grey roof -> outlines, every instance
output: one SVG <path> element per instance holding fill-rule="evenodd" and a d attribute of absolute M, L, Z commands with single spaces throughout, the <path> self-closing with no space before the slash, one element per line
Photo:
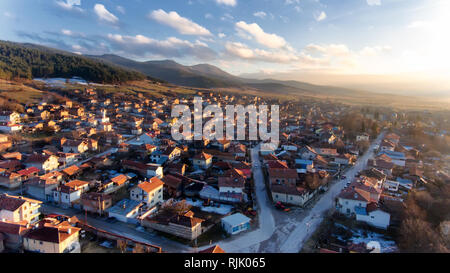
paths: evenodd
<path fill-rule="evenodd" d="M 123 199 L 120 201 L 115 205 L 114 206 L 107 209 L 107 212 L 125 216 L 135 209 L 137 207 L 141 205 L 143 203 L 138 201 L 127 199 Z"/>
<path fill-rule="evenodd" d="M 235 213 L 235 214 L 222 218 L 222 221 L 232 226 L 235 226 L 243 224 L 249 222 L 251 219 L 240 213 Z"/>

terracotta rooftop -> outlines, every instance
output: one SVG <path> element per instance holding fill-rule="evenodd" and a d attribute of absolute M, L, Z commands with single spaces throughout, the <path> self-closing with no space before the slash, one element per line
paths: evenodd
<path fill-rule="evenodd" d="M 198 252 L 200 253 L 225 253 L 225 252 L 219 245 L 215 245 L 215 246 L 210 247 L 201 251 Z"/>
<path fill-rule="evenodd" d="M 151 192 L 164 185 L 164 182 L 159 179 L 160 178 L 154 177 L 149 180 L 151 181 L 146 181 L 142 183 L 137 186 L 138 187 L 144 191 L 148 193 Z"/>

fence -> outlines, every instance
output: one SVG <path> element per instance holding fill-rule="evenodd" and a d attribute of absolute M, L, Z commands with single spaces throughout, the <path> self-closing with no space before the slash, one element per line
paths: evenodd
<path fill-rule="evenodd" d="M 148 248 L 150 253 L 162 253 L 162 248 L 158 246 L 142 242 L 137 241 L 127 237 L 109 232 L 104 230 L 99 229 L 84 223 L 81 222 L 81 221 L 77 223 L 77 226 L 87 231 L 88 232 L 95 234 L 96 236 L 116 241 L 121 240 L 125 241 L 126 243 L 130 245 L 134 245 L 138 244 Z"/>

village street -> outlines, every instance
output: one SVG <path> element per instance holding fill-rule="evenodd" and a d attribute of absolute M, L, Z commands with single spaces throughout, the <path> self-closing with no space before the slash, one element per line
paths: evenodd
<path fill-rule="evenodd" d="M 220 246 L 227 252 L 240 252 L 260 242 L 268 240 L 271 237 L 275 230 L 275 222 L 273 214 L 273 205 L 267 195 L 261 163 L 259 157 L 259 152 L 260 146 L 258 145 L 251 150 L 251 154 L 253 171 L 255 189 L 257 205 L 259 216 L 258 218 L 259 222 L 258 228 L 254 230 L 234 237 L 224 241 L 220 242 Z"/>
<path fill-rule="evenodd" d="M 333 207 L 335 198 L 345 186 L 348 182 L 352 180 L 356 174 L 365 168 L 368 160 L 372 157 L 374 148 L 379 145 L 383 137 L 383 132 L 371 145 L 367 152 L 362 157 L 358 159 L 354 166 L 347 170 L 344 174 L 347 178 L 338 181 L 332 185 L 328 191 L 316 200 L 312 207 L 303 209 L 298 208 L 289 213 L 281 212 L 275 209 L 273 204 L 269 201 L 266 193 L 263 174 L 261 169 L 258 151 L 259 146 L 252 149 L 252 162 L 254 174 L 255 188 L 257 197 L 259 216 L 259 227 L 255 230 L 242 234 L 236 236 L 228 240 L 220 242 L 220 246 L 227 252 L 246 253 L 298 253 L 301 249 L 304 241 L 312 235 L 324 218 L 324 213 Z"/>

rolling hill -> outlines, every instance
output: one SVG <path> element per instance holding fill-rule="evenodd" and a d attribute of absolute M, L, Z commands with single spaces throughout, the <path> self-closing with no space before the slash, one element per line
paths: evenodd
<path fill-rule="evenodd" d="M 132 60 L 115 55 L 104 55 L 100 56 L 87 56 L 96 60 L 101 60 L 107 63 L 118 65 L 122 67 L 138 71 L 146 75 L 158 78 L 177 85 L 201 88 L 249 88 L 258 90 L 264 92 L 273 92 L 296 95 L 307 94 L 333 95 L 358 96 L 365 95 L 369 92 L 358 91 L 344 88 L 328 86 L 321 86 L 295 81 L 283 81 L 271 79 L 262 80 L 242 78 L 228 73 L 215 66 L 208 64 L 201 64 L 190 66 L 182 65 L 174 61 L 170 60 L 152 61 L 140 62 Z"/>
<path fill-rule="evenodd" d="M 0 79 L 6 79 L 21 78 L 30 79 L 38 77 L 57 77 L 70 78 L 76 76 L 83 78 L 88 81 L 99 83 L 119 83 L 136 80 L 143 80 L 149 77 L 141 73 L 115 65 L 109 64 L 67 52 L 31 44 L 22 44 L 3 41 L 0 41 Z"/>

